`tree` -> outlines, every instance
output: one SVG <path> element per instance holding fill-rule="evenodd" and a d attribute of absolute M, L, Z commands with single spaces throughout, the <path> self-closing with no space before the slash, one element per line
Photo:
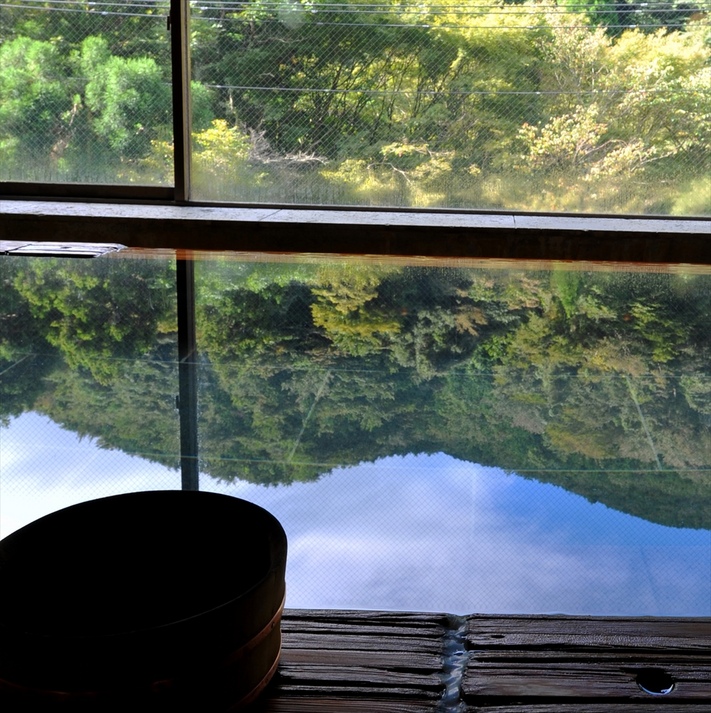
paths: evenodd
<path fill-rule="evenodd" d="M 108 43 L 104 38 L 91 36 L 84 40 L 77 60 L 79 69 L 86 82 L 84 91 L 85 105 L 89 113 L 89 123 L 97 137 L 104 139 L 108 148 L 119 161 L 140 159 L 149 152 L 152 138 L 171 134 L 171 90 L 164 80 L 162 71 L 154 59 L 149 57 L 126 58 L 110 54 Z"/>
<path fill-rule="evenodd" d="M 392 270 L 388 268 L 361 266 L 345 266 L 341 268 L 323 267 L 318 276 L 318 286 L 312 287 L 312 292 L 318 298 L 311 308 L 314 325 L 324 330 L 325 334 L 339 350 L 348 355 L 363 356 L 383 348 L 388 335 L 393 335 L 400 331 L 400 324 L 378 304 L 378 287 L 382 281 Z"/>
<path fill-rule="evenodd" d="M 193 160 L 197 196 L 217 200 L 690 214 L 708 212 L 711 124 L 708 23 L 693 3 L 659 0 L 650 3 L 556 0 L 491 3 L 487 0 L 445 0 L 433 6 L 404 2 L 334 4 L 315 0 L 275 3 L 258 0 L 244 5 L 193 6 Z M 58 7 L 10 2 L 0 15 L 3 67 L 9 68 L 0 82 L 0 153 L 3 175 L 12 179 L 170 184 L 173 177 L 169 54 L 161 7 L 150 4 L 97 12 L 66 12 Z"/>
<path fill-rule="evenodd" d="M 178 391 L 175 334 L 157 336 L 150 349 L 137 359 L 115 357 L 114 377 L 110 382 L 97 378 L 90 370 L 73 368 L 66 364 L 55 364 L 42 385 L 43 392 L 34 405 L 35 409 L 51 418 L 55 423 L 84 437 L 95 439 L 97 446 L 104 449 L 116 450 L 176 469 L 180 463 L 179 422 L 175 399 Z"/>
<path fill-rule="evenodd" d="M 3 257 L 0 267 L 0 425 L 6 425 L 10 417 L 15 417 L 31 409 L 45 389 L 44 379 L 61 360 L 56 350 L 46 343 L 44 330 L 38 321 L 32 318 L 30 306 L 15 287 L 15 281 L 22 270 L 23 258 Z"/>
<path fill-rule="evenodd" d="M 0 159 L 1 172 L 6 179 L 18 174 L 31 176 L 33 167 L 40 161 L 56 160 L 68 135 L 76 109 L 75 100 L 66 81 L 67 67 L 56 46 L 50 42 L 21 37 L 0 45 Z"/>

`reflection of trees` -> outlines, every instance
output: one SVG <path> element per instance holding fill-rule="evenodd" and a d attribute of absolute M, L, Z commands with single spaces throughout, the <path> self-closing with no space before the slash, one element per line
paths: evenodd
<path fill-rule="evenodd" d="M 199 284 L 198 327 L 202 354 L 199 418 L 202 472 L 223 480 L 239 478 L 266 484 L 315 479 L 330 469 L 397 454 L 445 452 L 468 461 L 497 466 L 560 485 L 592 499 L 661 523 L 699 527 L 711 525 L 708 467 L 711 462 L 711 375 L 707 369 L 711 353 L 707 325 L 711 299 L 704 277 L 560 272 L 522 273 L 480 270 L 347 266 L 296 268 L 222 263 Z M 37 378 L 19 379 L 2 412 L 7 417 L 34 406 L 68 428 L 96 437 L 103 447 L 118 448 L 175 467 L 177 461 L 172 283 L 165 267 L 143 262 L 134 273 L 120 261 L 112 261 L 110 274 L 97 262 L 97 274 L 67 262 L 50 270 L 31 262 L 16 273 L 5 272 L 2 315 L 4 360 L 42 346 L 46 393 L 39 395 Z"/>
<path fill-rule="evenodd" d="M 222 438 L 204 437 L 205 470 L 220 478 L 246 477 L 262 483 L 315 477 L 330 467 L 401 453 L 444 451 L 465 459 L 527 473 L 651 519 L 697 526 L 709 523 L 708 508 L 691 505 L 710 501 L 701 473 L 710 462 L 707 378 L 701 370 L 710 350 L 705 328 L 708 299 L 695 297 L 697 280 L 672 277 L 560 273 L 519 274 L 461 270 L 330 268 L 299 284 L 259 287 L 259 294 L 246 288 L 224 291 L 221 302 L 212 300 L 209 313 L 233 322 L 231 332 L 205 322 L 203 347 L 209 357 L 216 356 L 215 379 L 203 397 L 210 403 L 221 393 L 221 406 L 203 414 L 204 433 L 219 432 Z M 650 495 L 659 482 L 659 503 Z M 596 480 L 585 471 L 606 472 Z"/>
<path fill-rule="evenodd" d="M 6 257 L 0 265 L 0 424 L 12 416 L 17 416 L 31 408 L 44 389 L 43 378 L 58 360 L 57 355 L 47 346 L 41 325 L 32 318 L 30 306 L 15 288 L 14 282 L 21 265 L 17 261 Z"/>
<path fill-rule="evenodd" d="M 47 389 L 35 406 L 37 410 L 51 417 L 55 422 L 79 435 L 96 438 L 99 447 L 120 450 L 172 468 L 179 467 L 178 413 L 176 408 L 177 380 L 177 365 L 175 359 L 175 344 L 172 338 L 163 337 L 143 359 L 119 361 L 116 366 L 115 379 L 105 385 L 96 380 L 90 372 L 63 367 L 56 370 L 47 377 Z"/>
<path fill-rule="evenodd" d="M 40 356 L 33 354 L 27 354 L 11 360 L 0 359 L 0 422 L 0 426 L 6 425 L 11 417 L 16 417 L 27 411 L 32 410 L 37 401 L 45 392 L 47 387 L 44 378 L 52 371 L 53 367 L 59 360 L 56 355 L 48 356 Z"/>
<path fill-rule="evenodd" d="M 375 357 L 357 359 L 323 355 L 313 362 L 291 363 L 292 355 L 277 356 L 268 364 L 249 359 L 239 363 L 218 363 L 211 366 L 201 398 L 201 446 L 205 472 L 222 479 L 246 478 L 255 482 L 272 483 L 314 479 L 333 467 L 353 464 L 382 456 L 434 450 L 423 427 L 428 413 L 433 415 L 431 386 L 417 386 L 406 370 L 384 369 L 382 360 Z"/>
<path fill-rule="evenodd" d="M 17 272 L 13 286 L 29 305 L 33 317 L 49 343 L 58 348 L 71 367 L 88 369 L 98 382 L 107 383 L 116 378 L 120 369 L 116 359 L 135 358 L 151 349 L 157 334 L 175 330 L 174 298 L 174 281 L 170 267 L 163 262 L 153 261 L 139 262 L 107 259 L 93 262 L 42 259 L 30 261 L 26 269 Z"/>
<path fill-rule="evenodd" d="M 101 447 L 117 448 L 173 467 L 178 461 L 177 417 L 175 409 L 176 382 L 175 311 L 175 288 L 171 265 L 165 261 L 102 260 L 75 260 L 9 258 L 2 260 L 2 299 L 0 303 L 0 363 L 13 367 L 0 378 L 0 417 L 15 416 L 32 408 L 48 415 L 61 425 L 83 435 L 96 437 Z"/>

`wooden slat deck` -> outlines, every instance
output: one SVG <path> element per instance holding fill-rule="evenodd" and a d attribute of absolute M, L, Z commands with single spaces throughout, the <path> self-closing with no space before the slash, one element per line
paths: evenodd
<path fill-rule="evenodd" d="M 574 711 L 645 710 L 684 711 L 707 710 L 711 709 L 711 620 L 648 618 L 633 619 L 582 617 L 502 617 L 470 616 L 467 622 L 468 665 L 462 684 L 462 696 L 471 711 L 487 711 L 495 708 L 496 713 L 524 709 L 536 713 Z M 637 683 L 639 677 L 646 675 L 654 684 L 667 675 L 676 682 L 670 694 L 655 696 L 644 692 Z"/>
<path fill-rule="evenodd" d="M 277 676 L 254 708 L 258 713 L 321 713 L 325 712 L 366 713 L 609 713 L 620 711 L 631 713 L 700 713 L 711 709 L 711 619 L 608 618 L 547 616 L 494 616 L 474 615 L 464 618 L 438 614 L 388 612 L 287 610 L 282 621 L 283 651 Z M 636 681 L 642 671 L 670 674 L 676 683 L 670 694 L 655 697 L 641 690 Z M 452 680 L 452 667 L 461 669 L 458 690 L 445 696 L 445 683 Z M 464 658 L 464 666 L 455 665 Z"/>

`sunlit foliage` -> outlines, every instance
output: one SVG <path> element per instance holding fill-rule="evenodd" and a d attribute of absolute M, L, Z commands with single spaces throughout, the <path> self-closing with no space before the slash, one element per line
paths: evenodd
<path fill-rule="evenodd" d="M 198 198 L 229 201 L 474 208 L 625 213 L 708 214 L 711 209 L 711 51 L 706 4 L 663 0 L 643 4 L 564 0 L 503 1 L 443 0 L 434 5 L 406 2 L 332 4 L 317 0 L 255 1 L 192 6 L 193 195 Z M 112 7 L 105 18 L 93 11 L 71 13 L 10 2 L 0 16 L 0 179 L 170 184 L 172 177 L 171 71 L 161 3 Z"/>

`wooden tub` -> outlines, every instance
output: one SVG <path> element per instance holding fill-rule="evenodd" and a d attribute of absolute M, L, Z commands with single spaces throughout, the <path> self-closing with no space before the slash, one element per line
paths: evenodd
<path fill-rule="evenodd" d="M 280 622 L 285 593 L 286 536 L 279 522 L 261 507 L 226 495 L 185 491 L 152 491 L 108 497 L 68 507 L 33 522 L 0 541 L 0 711 L 80 710 L 213 711 L 237 710 L 252 701 L 268 683 L 277 668 L 281 644 Z"/>

